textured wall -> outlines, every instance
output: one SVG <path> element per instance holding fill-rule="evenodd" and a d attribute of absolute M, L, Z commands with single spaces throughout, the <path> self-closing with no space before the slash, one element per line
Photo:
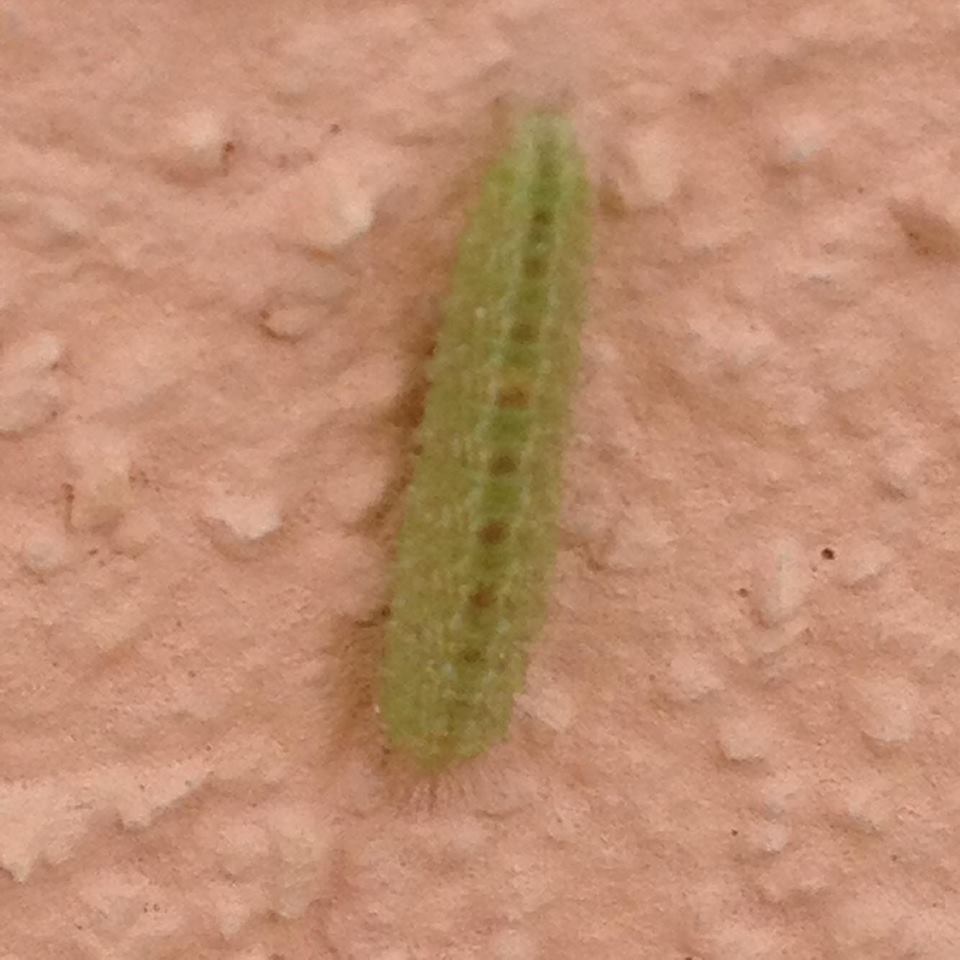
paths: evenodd
<path fill-rule="evenodd" d="M 960 633 L 960 483 L 960 218 L 956 129 L 960 16 L 947 0 L 792 0 L 388 2 L 197 3 L 193 0 L 13 0 L 0 10 L 0 950 L 3 960 L 193 958 L 197 960 L 633 960 L 947 960 L 960 954 Z M 422 387 L 421 372 L 466 204 L 499 140 L 504 105 L 541 95 L 570 107 L 600 187 L 595 271 L 554 605 L 508 745 L 430 785 L 384 754 L 370 693 L 383 634 L 384 580 Z"/>

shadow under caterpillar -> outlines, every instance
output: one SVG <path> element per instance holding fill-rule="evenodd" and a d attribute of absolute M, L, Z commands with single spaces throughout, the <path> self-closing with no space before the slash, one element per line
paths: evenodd
<path fill-rule="evenodd" d="M 489 173 L 479 204 L 465 233 L 430 370 L 430 384 L 420 430 L 420 452 L 408 494 L 393 575 L 391 608 L 379 704 L 390 742 L 432 769 L 472 757 L 506 736 L 516 694 L 522 689 L 529 647 L 544 621 L 554 560 L 563 450 L 585 305 L 589 194 L 584 162 L 571 127 L 562 117 L 537 112 L 520 123 L 513 143 Z"/>

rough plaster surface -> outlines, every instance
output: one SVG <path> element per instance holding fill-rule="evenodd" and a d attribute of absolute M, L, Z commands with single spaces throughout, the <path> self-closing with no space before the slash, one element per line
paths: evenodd
<path fill-rule="evenodd" d="M 956 123 L 958 9 L 944 0 L 605 2 L 514 0 L 466 3 L 11 0 L 0 7 L 0 950 L 2 960 L 207 960 L 628 960 L 946 960 L 960 956 L 960 482 L 960 220 Z M 569 107 L 588 149 L 599 196 L 595 271 L 555 602 L 508 745 L 434 783 L 423 783 L 384 751 L 372 703 L 387 568 L 427 352 L 462 216 L 512 103 L 541 96 Z"/>

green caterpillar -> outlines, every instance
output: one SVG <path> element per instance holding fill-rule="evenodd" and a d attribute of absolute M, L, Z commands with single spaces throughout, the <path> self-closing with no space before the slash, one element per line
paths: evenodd
<path fill-rule="evenodd" d="M 459 259 L 436 348 L 420 436 L 421 446 L 399 540 L 381 691 L 381 713 L 391 742 L 432 769 L 472 757 L 506 736 L 515 696 L 523 687 L 529 644 L 543 623 L 554 556 L 562 456 L 570 396 L 579 359 L 579 333 L 584 312 L 589 196 L 584 162 L 570 126 L 560 117 L 539 112 L 521 122 L 513 143 L 488 176 L 479 205 L 461 243 Z"/>

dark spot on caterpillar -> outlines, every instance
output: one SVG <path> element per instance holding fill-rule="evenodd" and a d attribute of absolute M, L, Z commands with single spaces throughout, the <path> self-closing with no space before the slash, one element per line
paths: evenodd
<path fill-rule="evenodd" d="M 515 324 L 510 331 L 511 338 L 517 343 L 527 344 L 532 343 L 536 340 L 536 328 L 534 324 L 528 321 L 522 321 Z"/>
<path fill-rule="evenodd" d="M 532 223 L 533 227 L 542 230 L 549 226 L 552 220 L 551 211 L 544 208 L 539 208 L 533 212 Z"/>
<path fill-rule="evenodd" d="M 528 278 L 537 278 L 542 277 L 545 271 L 545 263 L 542 257 L 536 255 L 532 255 L 524 261 L 524 271 Z"/>
<path fill-rule="evenodd" d="M 479 610 L 486 609 L 492 606 L 495 600 L 495 594 L 492 589 L 484 587 L 474 592 L 470 597 L 470 603 L 472 607 Z"/>
<path fill-rule="evenodd" d="M 493 458 L 490 464 L 489 471 L 492 476 L 502 476 L 510 474 L 516 471 L 517 465 L 515 458 L 506 454 L 502 454 Z"/>
<path fill-rule="evenodd" d="M 481 542 L 486 545 L 496 545 L 501 543 L 506 539 L 507 533 L 507 525 L 499 521 L 494 521 L 482 528 L 479 534 Z"/>
<path fill-rule="evenodd" d="M 826 547 L 821 550 L 821 557 L 826 560 L 833 560 L 835 557 L 835 552 L 831 547 Z"/>
<path fill-rule="evenodd" d="M 529 396 L 526 390 L 521 387 L 515 386 L 501 390 L 497 400 L 498 407 L 502 409 L 526 409 L 529 405 Z"/>
<path fill-rule="evenodd" d="M 475 664 L 481 661 L 483 655 L 479 649 L 471 648 L 464 651 L 461 657 L 462 661 L 469 664 Z"/>

